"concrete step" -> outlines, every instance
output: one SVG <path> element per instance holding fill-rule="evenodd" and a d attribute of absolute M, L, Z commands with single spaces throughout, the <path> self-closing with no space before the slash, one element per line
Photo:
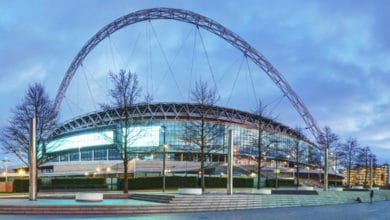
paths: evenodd
<path fill-rule="evenodd" d="M 201 211 L 236 210 L 265 208 L 288 207 L 319 205 L 327 205 L 336 204 L 355 203 L 354 199 L 359 195 L 364 203 L 369 201 L 369 197 L 367 192 L 327 192 L 319 191 L 319 195 L 229 195 L 231 196 L 221 194 L 211 195 L 167 195 L 145 194 L 133 194 L 144 200 L 147 199 L 164 199 L 169 200 L 169 203 L 164 203 L 153 205 L 114 205 L 62 206 L 18 206 L 14 205 L 0 206 L 0 214 L 92 214 L 131 214 L 154 213 L 196 212 Z M 387 194 L 377 192 L 374 197 L 374 201 L 378 201 L 386 199 Z"/>
<path fill-rule="evenodd" d="M 147 201 L 154 202 L 163 203 L 167 203 L 171 202 L 174 197 L 175 199 L 175 196 L 165 195 L 146 194 L 145 194 L 133 194 L 129 195 L 129 198 L 137 200 Z"/>

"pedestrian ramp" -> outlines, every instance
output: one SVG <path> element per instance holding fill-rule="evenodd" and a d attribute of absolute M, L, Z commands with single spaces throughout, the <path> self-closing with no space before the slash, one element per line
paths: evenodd
<path fill-rule="evenodd" d="M 358 196 L 362 202 L 370 202 L 369 192 L 346 192 L 322 191 L 318 190 L 318 195 L 295 195 L 277 194 L 267 195 L 245 194 L 235 194 L 231 195 L 211 194 L 200 195 L 196 196 L 192 195 L 176 195 L 169 204 L 170 206 L 174 207 L 175 212 L 179 210 L 185 212 L 197 211 L 202 210 L 206 211 L 227 210 L 253 209 L 266 208 L 295 207 L 304 206 L 325 205 L 348 204 L 357 202 L 355 200 Z M 377 192 L 374 197 L 374 202 L 387 200 L 388 197 L 382 193 Z"/>

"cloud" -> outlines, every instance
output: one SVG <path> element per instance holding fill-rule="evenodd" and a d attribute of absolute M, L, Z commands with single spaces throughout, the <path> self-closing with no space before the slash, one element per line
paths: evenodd
<path fill-rule="evenodd" d="M 44 65 L 42 64 L 37 63 L 32 66 L 17 71 L 17 74 L 13 75 L 4 75 L 0 83 L 0 94 L 4 94 L 5 95 L 10 94 L 14 94 L 15 90 L 18 90 L 23 87 L 32 82 L 38 82 L 44 79 L 45 79 L 47 73 Z"/>
<path fill-rule="evenodd" d="M 362 144 L 385 148 L 390 146 L 388 133 L 390 121 L 388 110 L 390 106 L 390 41 L 389 18 L 390 4 L 368 1 L 309 1 L 288 2 L 238 1 L 213 1 L 206 4 L 196 1 L 144 1 L 135 3 L 131 1 L 120 1 L 105 3 L 98 1 L 40 1 L 33 3 L 0 1 L 0 52 L 0 94 L 5 103 L 1 108 L 1 121 L 5 121 L 10 108 L 16 103 L 8 97 L 9 93 L 21 98 L 28 84 L 37 81 L 44 82 L 53 98 L 69 64 L 87 40 L 105 25 L 119 17 L 137 10 L 154 7 L 174 7 L 188 9 L 211 18 L 239 35 L 265 56 L 284 76 L 307 106 L 321 127 L 329 125 L 344 138 L 351 136 L 361 140 Z M 106 72 L 114 70 L 112 62 L 114 53 L 116 63 L 133 69 L 141 75 L 140 79 L 146 84 L 148 77 L 153 79 L 145 90 L 153 88 L 164 101 L 176 101 L 179 93 L 188 98 L 185 88 L 191 87 L 191 81 L 197 77 L 204 77 L 211 81 L 210 72 L 199 38 L 195 53 L 192 33 L 180 52 L 179 48 L 183 40 L 195 28 L 190 25 L 172 21 L 152 21 L 153 25 L 166 54 L 176 78 L 172 77 L 157 42 L 152 39 L 153 53 L 148 52 L 147 28 L 151 31 L 146 22 L 123 29 L 98 45 L 86 59 L 71 84 L 68 96 L 78 100 L 77 91 L 90 94 L 83 78 L 87 75 L 91 81 L 90 89 L 98 96 L 103 96 L 102 87 L 106 87 Z M 222 40 L 205 31 L 201 31 L 218 85 L 226 105 L 252 110 L 255 102 L 252 92 L 251 79 L 255 82 L 256 95 L 272 106 L 282 122 L 291 125 L 302 124 L 302 120 L 269 78 L 252 63 L 248 69 L 245 65 L 239 70 L 242 54 Z M 138 33 L 143 37 L 130 58 Z M 196 54 L 198 67 L 191 69 L 192 55 Z M 85 103 L 91 99 L 89 94 L 79 101 Z M 227 100 L 233 89 L 234 95 L 229 104 Z M 240 71 L 235 85 L 234 79 Z"/>

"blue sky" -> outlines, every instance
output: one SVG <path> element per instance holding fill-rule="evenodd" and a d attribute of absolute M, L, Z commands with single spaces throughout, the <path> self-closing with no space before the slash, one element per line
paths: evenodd
<path fill-rule="evenodd" d="M 71 61 L 87 40 L 105 25 L 117 18 L 140 9 L 156 7 L 173 7 L 187 9 L 211 18 L 238 34 L 260 52 L 281 72 L 304 102 L 321 127 L 329 126 L 344 140 L 350 137 L 356 137 L 361 146 L 370 146 L 377 155 L 381 162 L 390 162 L 390 32 L 389 3 L 385 1 L 284 1 L 179 1 L 16 1 L 0 1 L 0 127 L 5 126 L 11 110 L 22 98 L 28 85 L 36 81 L 44 83 L 52 98 L 54 98 L 58 87 Z M 192 56 L 192 38 L 187 38 L 187 33 L 191 33 L 193 27 L 175 22 L 154 22 L 150 25 L 133 25 L 115 34 L 91 54 L 67 93 L 68 103 L 85 101 L 79 92 L 100 94 L 99 83 L 93 86 L 93 81 L 102 82 L 107 72 L 107 61 L 112 54 L 124 53 L 121 48 L 134 48 L 137 33 L 141 33 L 141 38 L 153 37 L 153 30 L 157 31 L 160 40 L 144 41 L 144 48 L 139 50 L 137 56 L 132 55 L 129 66 L 139 72 L 146 71 L 155 74 L 146 76 L 155 79 L 143 84 L 144 90 L 158 91 L 161 97 L 169 97 L 162 100 L 157 96 L 154 101 L 174 101 L 180 92 L 167 89 L 167 85 L 163 86 L 159 85 L 160 76 L 167 74 L 165 69 L 160 71 L 157 64 L 165 62 L 158 43 L 162 43 L 165 53 L 174 57 L 177 53 L 180 42 L 186 42 L 185 50 L 180 52 L 176 62 L 178 68 L 177 85 L 171 87 L 181 87 L 189 76 L 184 74 L 186 65 L 179 59 Z M 241 67 L 242 57 L 238 51 L 228 47 L 226 42 L 202 31 L 202 33 L 215 74 L 230 74 L 230 81 L 234 81 L 236 73 L 258 74 L 249 78 L 255 81 L 258 96 L 265 100 L 274 110 L 278 120 L 290 126 L 304 126 L 296 112 L 269 79 L 253 65 L 247 68 Z M 244 103 L 242 97 L 250 95 L 248 79 L 244 77 L 234 85 L 219 80 L 220 94 L 225 101 L 219 104 L 250 110 L 250 104 Z M 92 106 L 90 110 L 63 113 L 61 120 L 67 120 L 79 114 L 94 110 Z M 155 47 L 153 59 L 148 58 L 147 43 Z M 198 38 L 197 50 L 200 55 L 203 50 Z M 90 77 L 91 84 L 84 83 L 81 77 Z M 154 63 L 154 68 L 145 67 L 147 62 Z M 204 64 L 204 58 L 199 55 L 197 59 Z M 205 71 L 204 65 L 200 64 L 199 71 Z M 233 90 L 235 95 L 230 97 Z"/>

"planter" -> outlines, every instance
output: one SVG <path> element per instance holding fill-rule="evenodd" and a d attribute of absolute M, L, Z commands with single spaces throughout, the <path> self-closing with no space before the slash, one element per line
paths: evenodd
<path fill-rule="evenodd" d="M 178 190 L 178 194 L 196 195 L 202 195 L 202 189 L 200 188 L 179 188 Z"/>
<path fill-rule="evenodd" d="M 103 194 L 101 193 L 78 193 L 75 195 L 75 199 L 76 201 L 89 202 L 98 202 L 103 201 Z"/>

